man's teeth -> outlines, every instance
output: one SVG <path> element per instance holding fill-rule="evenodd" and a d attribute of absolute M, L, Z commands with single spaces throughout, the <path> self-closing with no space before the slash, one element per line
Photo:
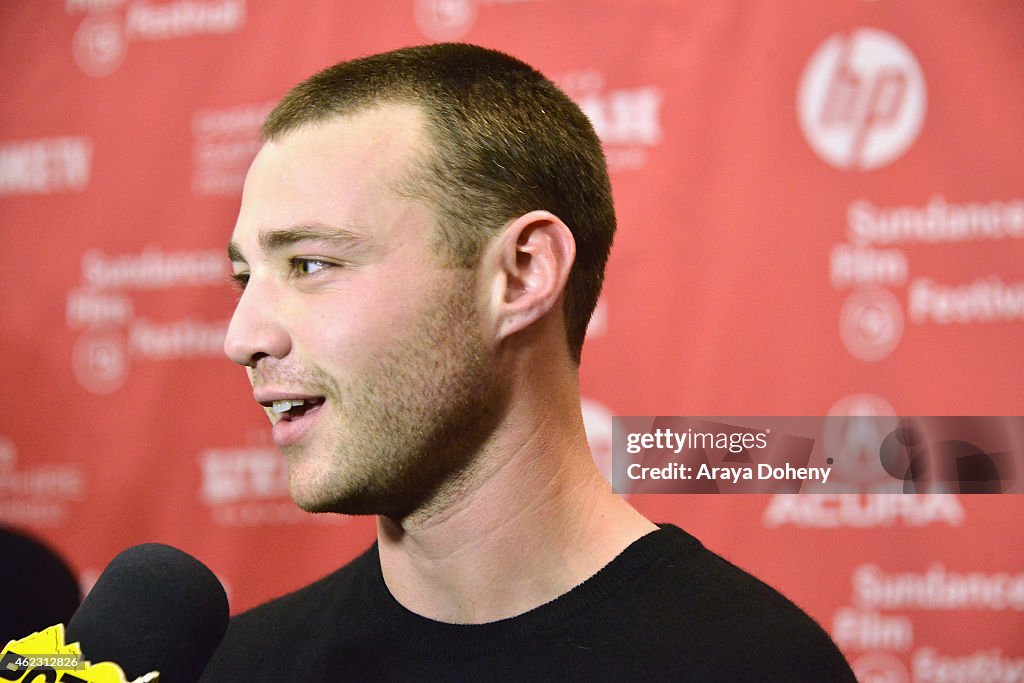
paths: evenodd
<path fill-rule="evenodd" d="M 303 399 L 292 399 L 290 400 L 277 400 L 272 402 L 272 411 L 277 414 L 280 414 L 288 411 L 293 407 L 304 405 L 306 401 Z"/>

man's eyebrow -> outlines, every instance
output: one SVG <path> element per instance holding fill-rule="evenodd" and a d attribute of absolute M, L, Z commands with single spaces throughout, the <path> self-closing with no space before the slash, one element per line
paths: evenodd
<path fill-rule="evenodd" d="M 240 248 L 236 242 L 230 241 L 227 248 L 227 253 L 230 263 L 247 263 L 246 259 L 243 256 Z"/>
<path fill-rule="evenodd" d="M 272 252 L 299 242 L 308 241 L 350 246 L 365 243 L 365 237 L 350 230 L 341 227 L 317 224 L 291 226 L 262 233 L 259 237 L 260 248 L 265 252 Z"/>
<path fill-rule="evenodd" d="M 258 240 L 260 247 L 264 253 L 271 253 L 299 242 L 307 241 L 349 246 L 358 246 L 366 243 L 366 238 L 362 235 L 344 228 L 319 224 L 305 224 L 271 230 L 261 233 Z M 231 262 L 247 263 L 238 244 L 232 240 L 227 247 L 228 256 Z"/>

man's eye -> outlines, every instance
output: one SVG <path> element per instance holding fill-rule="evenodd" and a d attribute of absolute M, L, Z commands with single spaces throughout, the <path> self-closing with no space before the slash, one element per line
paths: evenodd
<path fill-rule="evenodd" d="M 249 280 L 249 273 L 247 272 L 233 274 L 231 277 L 235 284 L 240 290 L 244 290 Z"/>
<path fill-rule="evenodd" d="M 322 260 L 311 258 L 294 258 L 290 260 L 293 273 L 301 277 L 310 276 L 333 265 Z"/>

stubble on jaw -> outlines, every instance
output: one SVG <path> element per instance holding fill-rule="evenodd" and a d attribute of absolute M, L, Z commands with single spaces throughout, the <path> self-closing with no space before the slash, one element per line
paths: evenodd
<path fill-rule="evenodd" d="M 365 370 L 342 386 L 319 367 L 308 369 L 308 381 L 324 391 L 329 422 L 316 443 L 284 451 L 289 460 L 290 489 L 295 502 L 306 511 L 385 515 L 399 521 L 413 514 L 423 519 L 449 507 L 465 488 L 504 409 L 504 390 L 481 330 L 476 304 L 474 269 L 452 269 L 450 280 L 435 293 L 434 303 L 422 312 L 416 324 L 403 336 L 382 344 L 380 351 L 368 357 Z M 319 457 L 319 462 L 303 462 L 310 457 Z"/>

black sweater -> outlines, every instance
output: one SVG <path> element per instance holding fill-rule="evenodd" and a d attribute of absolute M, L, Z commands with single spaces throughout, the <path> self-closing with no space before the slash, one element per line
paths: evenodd
<path fill-rule="evenodd" d="M 342 569 L 300 590 L 236 616 L 202 680 L 208 683 L 282 681 L 802 681 L 812 682 L 854 681 L 853 673 L 827 634 L 806 614 L 775 590 L 704 548 L 698 540 L 673 525 L 666 525 L 638 540 L 596 574 L 567 593 L 519 616 L 481 625 L 455 625 L 433 621 L 406 610 L 390 594 L 382 578 L 376 545 Z"/>

